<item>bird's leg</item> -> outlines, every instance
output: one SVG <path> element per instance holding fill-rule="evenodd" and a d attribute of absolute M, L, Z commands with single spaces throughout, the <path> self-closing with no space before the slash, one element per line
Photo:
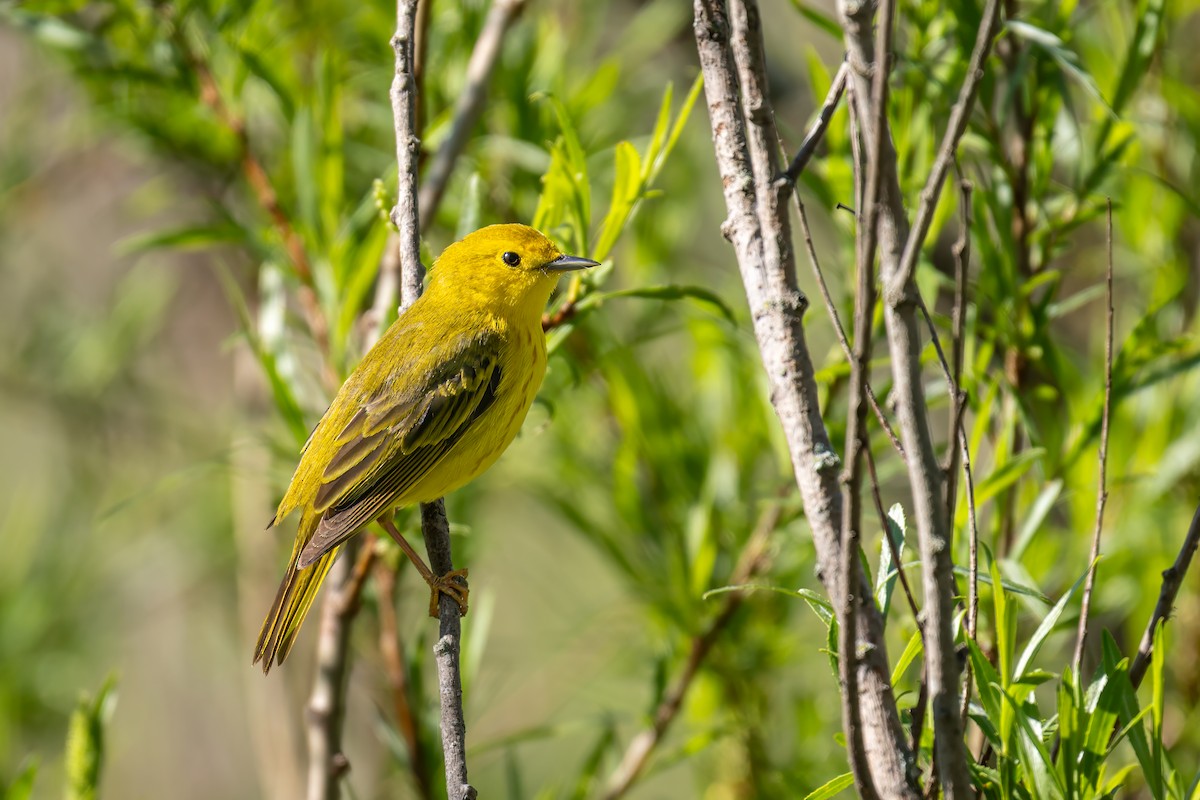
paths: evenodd
<path fill-rule="evenodd" d="M 429 613 L 431 617 L 438 618 L 438 602 L 440 594 L 445 594 L 456 602 L 462 616 L 466 615 L 468 608 L 468 595 L 469 591 L 466 581 L 468 569 L 453 570 L 438 577 L 397 529 L 389 514 L 378 519 L 379 524 L 384 528 L 413 564 L 430 588 L 431 594 Z"/>

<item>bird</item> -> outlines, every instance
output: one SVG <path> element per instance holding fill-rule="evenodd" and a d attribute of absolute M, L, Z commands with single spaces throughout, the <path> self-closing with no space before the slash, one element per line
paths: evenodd
<path fill-rule="evenodd" d="M 589 259 L 565 254 L 543 233 L 519 223 L 484 226 L 447 247 L 433 263 L 426 291 L 389 327 L 345 381 L 303 447 L 291 480 L 268 529 L 298 509 L 299 523 L 288 566 L 254 648 L 254 661 L 266 672 L 286 659 L 322 582 L 346 541 L 375 520 L 396 540 L 431 588 L 430 614 L 436 616 L 439 593 L 453 597 L 465 615 L 468 590 L 455 577 L 466 577 L 465 569 L 437 577 L 396 529 L 391 519 L 397 508 L 432 501 L 458 489 L 488 469 L 514 440 L 541 385 L 547 365 L 547 347 L 540 319 L 561 274 L 600 265 Z"/>

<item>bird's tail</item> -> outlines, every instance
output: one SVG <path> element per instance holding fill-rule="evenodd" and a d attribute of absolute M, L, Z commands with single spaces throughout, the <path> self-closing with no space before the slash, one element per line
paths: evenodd
<path fill-rule="evenodd" d="M 299 630 L 327 573 L 341 551 L 341 546 L 330 550 L 309 566 L 302 569 L 298 567 L 299 554 L 302 549 L 299 544 L 307 538 L 303 529 L 308 523 L 315 527 L 317 520 L 309 520 L 306 513 L 301 519 L 295 548 L 271 609 L 262 626 L 255 649 L 254 663 L 261 663 L 264 673 L 268 673 L 273 665 L 282 663 L 292 648 Z"/>

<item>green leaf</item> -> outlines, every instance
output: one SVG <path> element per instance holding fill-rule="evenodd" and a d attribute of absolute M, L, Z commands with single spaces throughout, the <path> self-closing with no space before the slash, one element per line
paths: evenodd
<path fill-rule="evenodd" d="M 103 766 L 105 746 L 105 727 L 110 719 L 116 703 L 115 678 L 110 675 L 94 699 L 82 695 L 69 721 L 65 755 L 66 788 L 65 793 L 66 800 L 95 800 Z"/>
<path fill-rule="evenodd" d="M 1057 479 L 1045 485 L 1035 500 L 1027 514 L 1015 541 L 1014 546 L 1007 558 L 1019 562 L 1049 513 L 1062 491 L 1064 484 L 1063 479 Z"/>
<path fill-rule="evenodd" d="M 1000 685 L 1005 688 L 1009 686 L 1015 674 L 1012 667 L 1016 636 L 1016 606 L 1009 602 L 999 572 L 999 563 L 993 559 L 989 567 L 992 583 L 996 633 L 997 667 L 1000 677 Z"/>
<path fill-rule="evenodd" d="M 121 255 L 135 255 L 158 249 L 170 248 L 182 250 L 207 248 L 218 244 L 235 242 L 244 244 L 248 242 L 247 232 L 237 224 L 230 222 L 207 225 L 186 226 L 130 236 L 118 243 L 117 252 Z"/>
<path fill-rule="evenodd" d="M 1136 23 L 1113 96 L 1112 107 L 1114 114 L 1120 115 L 1133 92 L 1147 73 L 1147 67 L 1154 55 L 1157 40 L 1164 15 L 1165 0 L 1143 0 L 1134 14 Z"/>
<path fill-rule="evenodd" d="M 621 233 L 640 196 L 642 188 L 642 168 L 639 153 L 627 140 L 618 143 L 615 149 L 615 177 L 609 209 L 601 226 L 591 257 L 599 262 L 607 258 Z"/>
<path fill-rule="evenodd" d="M 854 785 L 854 778 L 852 773 L 845 773 L 832 779 L 805 796 L 803 800 L 826 800 L 833 797 Z"/>
<path fill-rule="evenodd" d="M 236 50 L 249 72 L 262 81 L 269 87 L 279 100 L 282 111 L 287 118 L 291 119 L 295 112 L 295 103 L 292 90 L 274 70 L 256 54 L 244 48 L 239 47 Z"/>
<path fill-rule="evenodd" d="M 973 639 L 966 638 L 968 653 L 974 673 L 980 701 L 987 718 L 991 720 L 999 720 L 1001 715 L 1001 704 L 997 687 L 1000 682 L 1000 677 L 995 668 Z M 998 734 L 995 741 L 1000 742 Z"/>
<path fill-rule="evenodd" d="M 1009 19 L 1003 25 L 1016 36 L 1047 53 L 1059 66 L 1065 74 L 1081 85 L 1090 96 L 1111 113 L 1112 109 L 1104 99 L 1093 76 L 1081 66 L 1078 55 L 1057 35 L 1024 21 Z"/>
<path fill-rule="evenodd" d="M 894 564 L 901 563 L 905 547 L 906 523 L 903 507 L 897 503 L 888 510 L 886 521 L 888 531 L 881 539 L 881 553 L 875 589 L 876 600 L 885 624 L 887 620 L 894 589 L 899 573 Z M 893 540 L 896 544 L 897 552 L 893 553 L 891 547 Z"/>
<path fill-rule="evenodd" d="M 38 764 L 32 761 L 23 768 L 18 776 L 0 793 L 0 797 L 4 800 L 30 800 L 38 770 Z"/>
<path fill-rule="evenodd" d="M 802 16 L 820 30 L 840 42 L 843 35 L 842 29 L 832 17 L 820 10 L 807 4 L 801 0 L 791 0 L 792 4 Z"/>
<path fill-rule="evenodd" d="M 1045 454 L 1045 450 L 1041 448 L 1032 448 L 1022 452 L 1010 459 L 977 485 L 976 490 L 976 506 L 981 506 L 987 501 L 1025 475 Z"/>
<path fill-rule="evenodd" d="M 923 651 L 923 642 L 921 633 L 918 629 L 910 638 L 904 650 L 898 659 L 892 672 L 890 681 L 892 686 L 895 687 L 905 672 L 918 655 Z"/>
<path fill-rule="evenodd" d="M 1068 591 L 1049 611 L 1030 638 L 1017 663 L 1015 675 L 1022 676 L 1030 663 L 1054 628 L 1061 615 L 1075 593 L 1085 580 L 1089 570 L 1085 570 Z"/>

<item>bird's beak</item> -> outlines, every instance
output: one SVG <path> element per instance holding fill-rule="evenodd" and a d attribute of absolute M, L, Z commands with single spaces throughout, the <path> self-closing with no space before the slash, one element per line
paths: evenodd
<path fill-rule="evenodd" d="M 580 257 L 568 255 L 562 255 L 557 258 L 549 262 L 545 266 L 546 269 L 558 272 L 564 272 L 599 266 L 599 262 Z"/>

